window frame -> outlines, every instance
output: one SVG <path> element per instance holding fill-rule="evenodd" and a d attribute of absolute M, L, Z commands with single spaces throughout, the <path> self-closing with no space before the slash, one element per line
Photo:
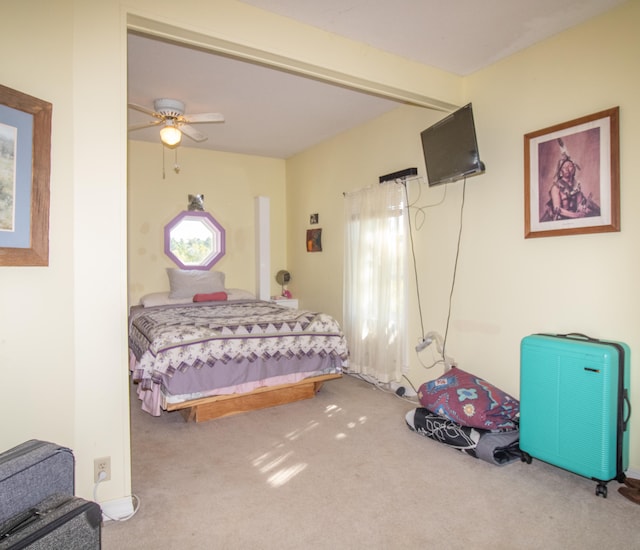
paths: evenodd
<path fill-rule="evenodd" d="M 209 270 L 226 254 L 226 233 L 224 229 L 210 213 L 202 211 L 187 210 L 181 212 L 165 225 L 164 232 L 164 250 L 166 255 L 177 265 L 182 269 L 205 270 Z M 217 243 L 217 250 L 213 250 L 200 264 L 185 263 L 182 259 L 173 252 L 171 248 L 171 239 L 172 231 L 179 227 L 181 223 L 187 221 L 191 222 L 198 221 L 207 229 L 211 232 L 212 240 L 212 247 Z"/>

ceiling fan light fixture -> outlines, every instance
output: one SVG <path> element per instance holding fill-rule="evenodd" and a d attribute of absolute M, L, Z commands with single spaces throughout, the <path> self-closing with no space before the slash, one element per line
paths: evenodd
<path fill-rule="evenodd" d="M 182 137 L 182 132 L 176 127 L 171 123 L 167 122 L 167 125 L 160 130 L 160 136 L 163 143 L 169 147 L 173 147 L 177 146 L 180 142 Z"/>

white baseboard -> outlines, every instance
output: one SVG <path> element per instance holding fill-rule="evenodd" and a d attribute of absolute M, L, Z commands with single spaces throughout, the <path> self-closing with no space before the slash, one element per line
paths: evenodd
<path fill-rule="evenodd" d="M 111 521 L 109 520 L 119 521 L 130 517 L 134 513 L 134 509 L 132 497 L 124 497 L 126 498 L 117 499 L 99 503 L 103 513 L 103 521 Z"/>
<path fill-rule="evenodd" d="M 636 479 L 640 479 L 640 470 L 628 469 L 625 473 L 626 476 L 632 478 Z"/>

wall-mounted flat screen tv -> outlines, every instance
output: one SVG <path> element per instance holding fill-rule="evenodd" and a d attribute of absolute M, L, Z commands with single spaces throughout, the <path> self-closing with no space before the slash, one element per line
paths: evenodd
<path fill-rule="evenodd" d="M 421 138 L 429 185 L 432 186 L 452 182 L 484 172 L 485 166 L 480 160 L 476 136 L 472 105 L 469 103 L 428 128 L 421 132 Z"/>

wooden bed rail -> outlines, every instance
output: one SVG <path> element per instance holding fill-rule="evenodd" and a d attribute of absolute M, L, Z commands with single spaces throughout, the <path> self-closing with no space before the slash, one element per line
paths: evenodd
<path fill-rule="evenodd" d="M 186 421 L 200 422 L 255 410 L 276 406 L 301 400 L 313 398 L 326 381 L 343 377 L 341 373 L 336 373 L 306 378 L 296 383 L 266 387 L 261 387 L 249 393 L 212 396 L 179 403 L 167 404 L 166 411 L 180 410 Z"/>

